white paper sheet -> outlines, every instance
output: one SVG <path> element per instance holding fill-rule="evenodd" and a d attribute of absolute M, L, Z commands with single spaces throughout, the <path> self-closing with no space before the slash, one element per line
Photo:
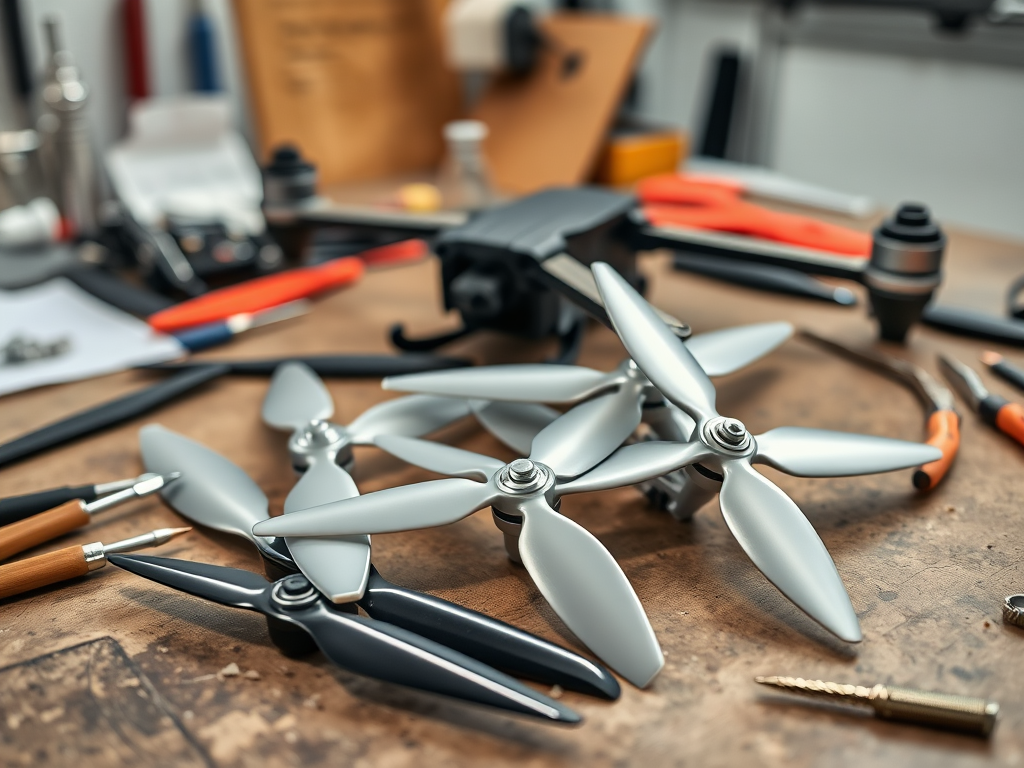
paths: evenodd
<path fill-rule="evenodd" d="M 113 372 L 137 365 L 166 361 L 183 355 L 186 351 L 173 337 L 156 333 L 144 322 L 95 298 L 65 278 L 56 278 L 43 284 L 15 291 L 0 291 L 0 348 L 18 334 L 46 344 L 66 337 L 70 343 L 69 351 L 57 357 L 0 366 L 0 396 L 43 385 L 72 381 Z"/>

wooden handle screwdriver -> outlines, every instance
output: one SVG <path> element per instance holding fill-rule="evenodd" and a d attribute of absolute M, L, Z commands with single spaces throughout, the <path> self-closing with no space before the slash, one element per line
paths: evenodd
<path fill-rule="evenodd" d="M 106 545 L 100 542 L 66 548 L 13 563 L 0 566 L 0 599 L 5 598 L 87 574 L 104 566 L 108 554 L 129 552 L 144 548 L 158 546 L 183 533 L 188 532 L 191 528 L 165 528 Z"/>
<path fill-rule="evenodd" d="M 145 497 L 162 489 L 180 477 L 181 473 L 174 472 L 167 475 L 147 474 L 141 476 L 129 487 L 95 501 L 87 503 L 79 499 L 72 500 L 47 511 L 0 528 L 0 561 L 77 529 L 89 523 L 92 514 L 114 507 L 131 499 Z"/>

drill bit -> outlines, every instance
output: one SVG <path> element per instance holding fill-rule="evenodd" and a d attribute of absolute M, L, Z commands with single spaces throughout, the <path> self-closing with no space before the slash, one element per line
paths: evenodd
<path fill-rule="evenodd" d="M 957 730 L 984 737 L 990 736 L 1000 709 L 997 703 L 971 697 L 919 691 L 906 688 L 879 684 L 872 687 L 859 686 L 799 678 L 774 676 L 770 677 L 757 676 L 755 682 L 811 697 L 829 699 L 836 702 L 869 705 L 880 718 Z"/>

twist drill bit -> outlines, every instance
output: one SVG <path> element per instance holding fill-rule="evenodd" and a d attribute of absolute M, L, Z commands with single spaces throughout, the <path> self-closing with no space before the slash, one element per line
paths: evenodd
<path fill-rule="evenodd" d="M 956 730 L 984 737 L 990 736 L 1000 709 L 997 703 L 971 697 L 919 691 L 906 688 L 879 684 L 872 687 L 859 686 L 799 678 L 774 676 L 770 677 L 757 676 L 755 682 L 807 696 L 845 703 L 869 705 L 880 718 Z"/>

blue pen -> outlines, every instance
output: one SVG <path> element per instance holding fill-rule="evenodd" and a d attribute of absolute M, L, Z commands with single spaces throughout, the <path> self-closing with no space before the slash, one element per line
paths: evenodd
<path fill-rule="evenodd" d="M 292 318 L 304 314 L 309 310 L 310 302 L 306 300 L 295 300 L 258 313 L 240 313 L 221 321 L 204 324 L 176 332 L 172 335 L 187 349 L 194 352 L 209 348 L 229 341 L 237 334 L 247 330 Z"/>
<path fill-rule="evenodd" d="M 192 61 L 193 86 L 198 92 L 216 92 L 220 90 L 218 70 L 216 39 L 216 31 L 212 20 L 205 11 L 203 0 L 196 0 L 193 13 L 189 25 L 189 44 Z"/>

